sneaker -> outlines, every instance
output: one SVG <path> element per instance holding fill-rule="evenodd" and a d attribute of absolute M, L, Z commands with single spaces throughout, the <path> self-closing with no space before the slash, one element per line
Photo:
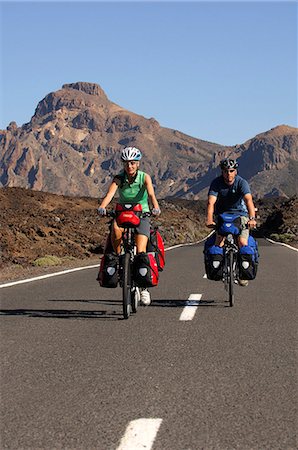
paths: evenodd
<path fill-rule="evenodd" d="M 239 279 L 238 282 L 239 285 L 243 287 L 247 286 L 248 284 L 248 280 L 243 280 Z"/>
<path fill-rule="evenodd" d="M 141 289 L 140 296 L 140 303 L 144 306 L 146 306 L 150 305 L 151 301 L 150 294 L 148 290 L 146 289 Z"/>

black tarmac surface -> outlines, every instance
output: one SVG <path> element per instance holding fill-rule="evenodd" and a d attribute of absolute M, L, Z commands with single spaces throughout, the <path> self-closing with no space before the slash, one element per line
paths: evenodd
<path fill-rule="evenodd" d="M 229 307 L 223 284 L 204 279 L 202 245 L 183 247 L 168 251 L 166 270 L 161 274 L 159 287 L 151 289 L 153 301 L 152 306 L 140 308 L 129 320 L 122 320 L 121 291 L 100 288 L 96 281 L 97 270 L 91 269 L 12 287 L 0 289 L 1 307 L 1 449 L 83 449 L 116 450 L 129 422 L 139 418 L 161 418 L 162 422 L 152 448 L 156 450 L 233 450 L 296 449 L 297 386 L 296 369 L 296 337 L 297 251 L 259 239 L 261 258 L 257 279 L 244 288 L 236 286 L 235 307 Z M 184 322 L 178 319 L 190 294 L 202 294 L 202 298 L 193 320 Z"/>

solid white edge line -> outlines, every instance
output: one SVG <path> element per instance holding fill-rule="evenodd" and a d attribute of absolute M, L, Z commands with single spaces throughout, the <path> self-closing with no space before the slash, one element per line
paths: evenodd
<path fill-rule="evenodd" d="M 21 284 L 27 283 L 44 279 L 52 277 L 69 273 L 82 270 L 94 268 L 99 267 L 99 264 L 95 265 L 93 265 L 81 267 L 77 268 L 69 269 L 62 271 L 44 275 L 38 276 L 32 278 L 16 281 L 3 284 L 0 284 L 0 289 L 16 285 Z"/>
<path fill-rule="evenodd" d="M 134 420 L 129 423 L 118 447 L 117 446 L 117 450 L 150 450 L 152 447 L 159 428 L 163 420 L 159 418 L 139 418 L 141 419 Z"/>
<path fill-rule="evenodd" d="M 182 312 L 179 319 L 181 321 L 189 321 L 193 319 L 195 315 L 199 303 L 202 297 L 202 294 L 190 294 L 190 295 Z"/>
<path fill-rule="evenodd" d="M 192 243 L 180 244 L 175 245 L 167 248 L 164 250 L 166 251 L 174 249 L 185 246 L 189 246 L 196 245 L 204 241 L 210 237 L 214 232 L 213 230 L 212 232 L 207 235 L 207 236 L 200 240 Z"/>
<path fill-rule="evenodd" d="M 264 239 L 270 242 L 270 243 L 277 244 L 283 246 L 284 246 L 297 252 L 298 252 L 298 249 L 289 245 L 290 244 L 280 243 L 282 242 L 273 241 L 272 239 L 266 238 Z"/>

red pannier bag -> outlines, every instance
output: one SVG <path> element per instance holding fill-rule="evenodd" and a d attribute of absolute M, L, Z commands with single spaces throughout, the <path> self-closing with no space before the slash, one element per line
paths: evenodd
<path fill-rule="evenodd" d="M 136 286 L 141 287 L 152 287 L 157 286 L 159 277 L 158 269 L 156 260 L 153 253 L 147 253 L 143 252 L 135 256 L 134 263 L 134 279 Z"/>
<path fill-rule="evenodd" d="M 116 219 L 118 226 L 123 228 L 126 227 L 137 227 L 140 223 L 140 217 L 142 212 L 142 208 L 141 204 L 118 204 L 120 203 L 116 204 Z"/>
<path fill-rule="evenodd" d="M 155 253 L 155 257 L 159 271 L 163 271 L 165 264 L 165 254 L 164 243 L 160 233 L 157 226 L 155 227 L 150 229 L 150 235 L 147 246 L 147 252 L 153 252 Z"/>

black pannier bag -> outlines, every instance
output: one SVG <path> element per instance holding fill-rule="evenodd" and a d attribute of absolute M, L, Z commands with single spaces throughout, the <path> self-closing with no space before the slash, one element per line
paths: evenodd
<path fill-rule="evenodd" d="M 257 273 L 259 257 L 258 248 L 256 240 L 251 236 L 249 236 L 248 245 L 246 246 L 242 246 L 239 251 L 239 279 L 244 280 L 252 280 L 256 278 Z"/>
<path fill-rule="evenodd" d="M 214 245 L 210 247 L 209 247 L 205 255 L 205 268 L 207 276 L 208 279 L 216 281 L 222 280 L 223 276 L 223 248 L 215 245 Z"/>
<path fill-rule="evenodd" d="M 159 276 L 157 264 L 153 253 L 143 253 L 145 252 L 135 255 L 134 264 L 134 269 L 133 267 L 134 275 L 134 279 L 136 286 L 145 288 L 149 287 L 153 287 L 157 285 Z"/>
<path fill-rule="evenodd" d="M 158 271 L 163 271 L 165 264 L 165 254 L 164 243 L 160 233 L 157 226 L 155 227 L 150 229 L 150 236 L 148 240 L 147 248 L 147 252 L 151 253 L 151 252 L 155 253 L 155 258 L 157 263 Z"/>
<path fill-rule="evenodd" d="M 206 274 L 208 279 L 215 281 L 222 280 L 223 276 L 223 248 L 218 246 L 214 245 L 215 241 L 215 234 L 212 234 L 206 241 L 204 247 L 204 258 L 205 268 Z"/>
<path fill-rule="evenodd" d="M 100 267 L 97 279 L 101 287 L 112 288 L 116 288 L 118 283 L 118 256 L 114 253 L 105 253 L 101 260 Z"/>

